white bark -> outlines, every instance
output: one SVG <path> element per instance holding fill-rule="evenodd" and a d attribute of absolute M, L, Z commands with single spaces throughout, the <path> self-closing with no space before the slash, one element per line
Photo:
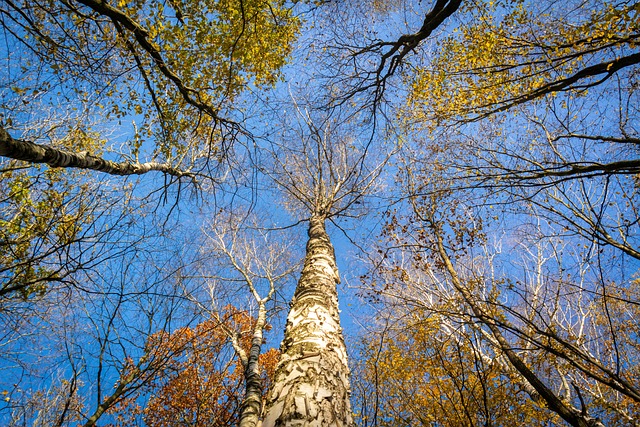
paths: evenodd
<path fill-rule="evenodd" d="M 237 339 L 233 344 L 241 359 L 244 368 L 245 388 L 245 395 L 241 404 L 240 413 L 239 427 L 254 427 L 258 426 L 263 403 L 262 384 L 262 380 L 260 374 L 259 359 L 263 338 L 263 331 L 266 324 L 266 299 L 259 301 L 259 309 L 258 316 L 253 333 L 251 347 L 248 355 L 242 349 Z"/>
<path fill-rule="evenodd" d="M 181 171 L 164 163 L 152 162 L 141 163 L 119 162 L 110 161 L 90 154 L 86 152 L 75 153 L 45 145 L 41 145 L 28 141 L 18 140 L 11 137 L 6 130 L 0 127 L 0 156 L 35 163 L 45 163 L 52 167 L 75 168 L 95 170 L 114 175 L 138 175 L 153 171 L 157 171 L 179 177 L 193 175 L 187 172 Z"/>
<path fill-rule="evenodd" d="M 338 299 L 336 286 L 339 280 L 333 247 L 325 230 L 324 217 L 315 216 L 310 219 L 308 240 L 304 267 L 292 301 L 281 349 L 282 353 L 276 372 L 273 386 L 268 399 L 262 427 L 302 426 L 317 427 L 331 426 L 338 427 L 352 427 L 353 423 L 350 402 L 349 373 L 346 350 L 339 321 Z"/>

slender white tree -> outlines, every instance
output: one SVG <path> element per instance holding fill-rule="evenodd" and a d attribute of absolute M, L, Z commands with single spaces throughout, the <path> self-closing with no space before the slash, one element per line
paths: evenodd
<path fill-rule="evenodd" d="M 239 427 L 254 427 L 258 425 L 264 404 L 264 370 L 260 363 L 263 345 L 266 340 L 265 331 L 269 326 L 269 316 L 278 309 L 273 301 L 276 293 L 292 275 L 297 266 L 290 258 L 291 242 L 276 238 L 275 231 L 264 228 L 265 223 L 254 215 L 239 211 L 235 211 L 227 215 L 219 215 L 204 231 L 207 237 L 204 250 L 209 267 L 213 256 L 217 272 L 207 272 L 210 268 L 205 267 L 204 276 L 208 282 L 210 306 L 202 305 L 206 313 L 217 321 L 226 334 L 242 365 L 245 384 L 244 391 L 239 410 Z M 221 308 L 223 299 L 234 306 L 247 305 L 247 312 L 255 319 L 248 329 L 243 330 L 236 327 L 225 319 L 226 315 Z M 231 289 L 226 298 L 219 288 L 233 288 L 235 283 L 240 283 L 240 295 L 237 289 Z M 243 303 L 249 293 L 249 303 Z M 246 336 L 250 337 L 246 346 Z"/>

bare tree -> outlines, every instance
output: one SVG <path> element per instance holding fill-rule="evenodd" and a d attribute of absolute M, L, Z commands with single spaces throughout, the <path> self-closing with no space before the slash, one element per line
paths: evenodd
<path fill-rule="evenodd" d="M 245 383 L 244 392 L 240 406 L 238 426 L 256 427 L 262 415 L 264 398 L 264 368 L 260 362 L 263 346 L 266 341 L 265 330 L 270 329 L 269 321 L 272 316 L 280 310 L 275 301 L 275 296 L 292 275 L 297 264 L 290 259 L 292 245 L 277 236 L 278 230 L 269 230 L 265 221 L 257 221 L 255 212 L 249 214 L 236 210 L 227 215 L 220 215 L 204 228 L 206 239 L 204 249 L 207 261 L 203 268 L 203 276 L 207 282 L 210 304 L 199 303 L 206 314 L 218 322 L 230 341 L 241 363 Z M 238 307 L 248 304 L 246 310 L 255 321 L 246 329 L 241 329 L 225 318 L 229 315 L 222 308 L 229 304 Z M 249 303 L 242 303 L 248 297 Z"/>

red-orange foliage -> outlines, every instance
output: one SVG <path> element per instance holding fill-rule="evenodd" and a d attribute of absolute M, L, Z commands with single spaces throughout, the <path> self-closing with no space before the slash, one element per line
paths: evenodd
<path fill-rule="evenodd" d="M 237 424 L 238 412 L 244 393 L 243 367 L 230 344 L 224 328 L 218 321 L 209 320 L 192 327 L 183 327 L 171 333 L 162 332 L 152 335 L 147 344 L 146 353 L 154 359 L 163 361 L 145 385 L 139 389 L 137 394 L 120 402 L 115 409 L 116 427 L 130 425 L 141 420 L 149 427 L 190 426 L 196 427 L 213 426 L 229 426 Z M 248 313 L 230 306 L 225 308 L 225 327 L 242 333 L 241 345 L 248 350 L 255 321 Z M 272 349 L 260 356 L 259 362 L 264 369 L 265 391 L 268 386 L 279 357 L 279 351 Z"/>

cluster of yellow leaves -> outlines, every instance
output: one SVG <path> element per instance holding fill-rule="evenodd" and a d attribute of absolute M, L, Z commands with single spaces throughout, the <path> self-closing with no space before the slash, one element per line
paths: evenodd
<path fill-rule="evenodd" d="M 0 278 L 2 282 L 1 290 L 8 292 L 3 298 L 19 295 L 23 299 L 46 292 L 47 283 L 57 277 L 56 271 L 64 266 L 57 264 L 48 266 L 49 258 L 57 252 L 64 251 L 76 240 L 84 225 L 91 221 L 90 206 L 74 195 L 75 191 L 83 192 L 87 188 L 82 184 L 72 186 L 68 176 L 58 169 L 46 169 L 40 174 L 34 174 L 21 170 L 3 172 L 0 188 L 0 199 L 2 203 L 0 225 Z M 16 290 L 9 293 L 9 289 Z"/>
<path fill-rule="evenodd" d="M 486 115 L 544 95 L 555 96 L 553 84 L 567 78 L 592 65 L 614 60 L 634 52 L 640 32 L 640 4 L 617 4 L 589 1 L 571 6 L 562 2 L 546 2 L 533 4 L 522 0 L 498 0 L 494 1 L 475 2 L 462 11 L 463 22 L 453 30 L 453 34 L 440 41 L 429 64 L 411 76 L 410 109 L 418 120 L 467 120 Z M 575 94 L 584 94 L 584 88 L 576 86 Z M 603 77 L 599 76 L 580 83 L 589 83 Z"/>
<path fill-rule="evenodd" d="M 146 32 L 144 37 L 152 47 L 153 53 L 143 47 L 132 30 L 122 23 L 116 24 L 105 16 L 79 4 L 49 2 L 35 3 L 24 0 L 16 3 L 16 35 L 31 47 L 23 62 L 12 64 L 28 73 L 35 65 L 47 71 L 13 85 L 16 97 L 22 98 L 45 87 L 57 105 L 63 100 L 69 109 L 81 103 L 93 113 L 102 114 L 109 120 L 135 116 L 140 138 L 153 138 L 158 143 L 154 154 L 170 159 L 182 159 L 185 153 L 205 146 L 210 150 L 212 140 L 221 137 L 219 123 L 186 101 L 184 92 L 198 104 L 207 106 L 209 115 L 218 114 L 225 119 L 235 109 L 238 96 L 249 89 L 273 85 L 278 81 L 281 68 L 286 64 L 300 27 L 299 19 L 291 12 L 292 3 L 281 0 L 144 0 L 104 2 L 110 7 L 114 7 L 129 20 Z M 184 91 L 179 91 L 176 79 L 181 81 Z M 165 66 L 172 78 L 160 69 Z"/>
<path fill-rule="evenodd" d="M 368 338 L 362 349 L 365 365 L 363 370 L 371 395 L 375 394 L 380 406 L 378 410 L 378 426 L 397 427 L 409 425 L 432 425 L 456 427 L 482 425 L 547 425 L 550 416 L 529 401 L 524 393 L 518 391 L 501 372 L 497 364 L 488 363 L 475 352 L 473 338 L 443 328 L 438 315 L 423 316 L 416 310 L 411 315 L 405 317 L 379 337 L 382 342 Z"/>
<path fill-rule="evenodd" d="M 135 4 L 128 4 L 124 9 L 146 27 L 158 50 L 165 55 L 165 62 L 192 91 L 193 97 L 219 111 L 232 106 L 238 95 L 252 86 L 264 87 L 275 84 L 280 75 L 279 71 L 286 63 L 297 35 L 300 23 L 283 0 L 176 0 L 169 3 L 157 0 Z M 161 146 L 160 151 L 166 158 L 181 157 L 185 151 L 183 134 L 193 136 L 200 133 L 204 142 L 211 137 L 211 130 L 208 126 L 195 127 L 197 112 L 185 102 L 183 96 L 163 74 L 156 70 L 148 74 L 158 95 L 156 100 L 164 115 L 161 120 L 171 125 L 163 129 L 163 138 L 170 142 Z M 156 107 L 149 99 L 137 96 L 126 95 L 122 97 L 128 105 L 128 110 L 147 115 Z M 141 55 L 153 70 L 151 58 Z"/>

